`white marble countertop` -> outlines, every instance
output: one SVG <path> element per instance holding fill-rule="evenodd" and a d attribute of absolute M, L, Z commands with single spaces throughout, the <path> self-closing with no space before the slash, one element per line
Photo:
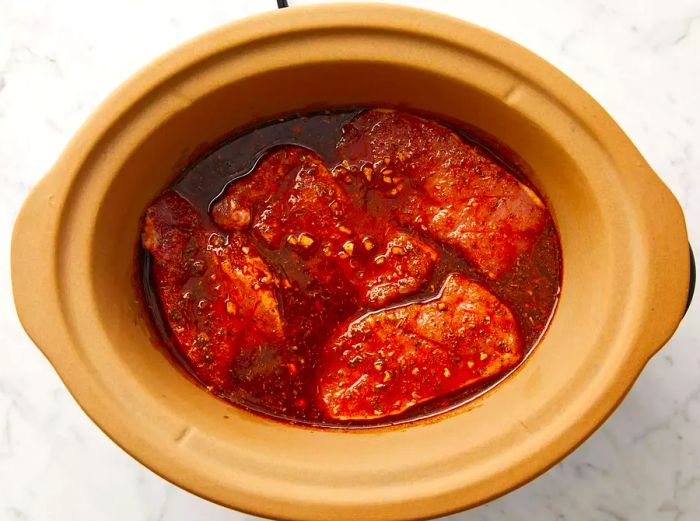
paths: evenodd
<path fill-rule="evenodd" d="M 9 273 L 9 242 L 14 218 L 29 189 L 50 167 L 77 128 L 103 98 L 136 69 L 180 42 L 219 24 L 274 7 L 274 0 L 150 0 L 93 1 L 89 0 L 0 0 L 0 349 L 0 519 L 11 521 L 206 521 L 255 519 L 212 504 L 176 488 L 147 470 L 118 448 L 83 414 L 48 363 L 21 330 L 12 303 Z M 570 0 L 565 2 L 554 0 L 403 0 L 403 4 L 431 8 L 483 25 L 519 42 L 552 62 L 589 91 L 617 120 L 682 203 L 696 250 L 700 254 L 700 0 Z M 627 398 L 607 422 L 573 454 L 538 479 L 499 500 L 449 519 L 470 521 L 525 520 L 695 521 L 700 518 L 700 308 L 700 295 L 671 341 L 648 365 Z M 293 6 L 313 1 L 291 0 Z"/>

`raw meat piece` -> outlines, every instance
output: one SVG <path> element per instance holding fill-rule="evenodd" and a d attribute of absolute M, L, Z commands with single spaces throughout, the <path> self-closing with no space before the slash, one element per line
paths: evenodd
<path fill-rule="evenodd" d="M 206 385 L 219 389 L 230 381 L 228 374 L 232 361 L 243 351 L 283 339 L 284 329 L 275 292 L 278 280 L 254 248 L 242 235 L 232 234 L 228 237 L 202 225 L 195 210 L 187 201 L 172 191 L 161 195 L 147 210 L 142 235 L 142 245 L 153 257 L 152 270 L 156 288 L 163 308 L 163 314 L 182 352 L 198 376 Z"/>
<path fill-rule="evenodd" d="M 340 155 L 360 172 L 369 187 L 380 191 L 388 198 L 403 197 L 394 212 L 403 223 L 457 249 L 491 279 L 498 279 L 513 267 L 522 253 L 529 251 L 547 221 L 546 209 L 535 193 L 498 164 L 449 129 L 435 122 L 402 112 L 376 109 L 362 112 L 344 128 L 344 135 L 338 146 Z M 414 190 L 404 190 L 409 185 Z"/>
<path fill-rule="evenodd" d="M 349 194 L 338 180 L 342 167 L 330 172 L 316 155 L 300 147 L 286 146 L 267 155 L 249 176 L 231 184 L 222 198 L 213 207 L 212 218 L 223 229 L 232 229 L 232 223 L 242 223 L 234 229 L 242 229 L 251 226 L 258 237 L 273 249 L 288 248 L 304 259 L 306 268 L 315 280 L 341 294 L 349 284 L 360 305 L 377 308 L 420 289 L 429 279 L 438 256 L 435 250 L 415 237 L 373 221 L 357 208 Z"/>
<path fill-rule="evenodd" d="M 319 404 L 329 418 L 340 420 L 370 420 L 398 414 L 415 405 L 495 376 L 516 365 L 523 356 L 523 347 L 515 320 L 509 309 L 497 298 L 481 286 L 460 274 L 452 274 L 446 280 L 438 298 L 427 302 L 374 312 L 341 327 L 338 334 L 327 343 L 320 355 L 318 374 Z"/>

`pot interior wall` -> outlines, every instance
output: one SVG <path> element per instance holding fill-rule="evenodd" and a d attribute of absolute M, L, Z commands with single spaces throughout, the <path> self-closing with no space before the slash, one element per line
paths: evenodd
<path fill-rule="evenodd" d="M 576 85 L 535 55 L 488 31 L 437 14 L 394 6 L 340 4 L 281 10 L 222 27 L 180 47 L 128 81 L 96 111 L 28 199 L 17 220 L 12 247 L 13 288 L 21 321 L 89 416 L 121 447 L 165 478 L 193 492 L 228 506 L 273 518 L 375 520 L 428 518 L 482 503 L 533 478 L 567 454 L 603 421 L 625 394 L 650 355 L 669 337 L 680 319 L 687 286 L 687 236 L 680 207 L 612 119 Z M 521 367 L 483 397 L 435 419 L 394 428 L 347 431 L 296 427 L 249 414 L 200 390 L 157 346 L 134 282 L 140 219 L 146 207 L 195 156 L 235 131 L 278 117 L 311 110 L 372 105 L 391 106 L 429 113 L 481 129 L 511 149 L 527 164 L 531 179 L 549 203 L 563 244 L 563 288 L 557 312 L 545 337 Z"/>
<path fill-rule="evenodd" d="M 410 454 L 421 436 L 412 432 L 430 430 L 435 446 L 453 445 L 459 438 L 448 425 L 459 420 L 479 439 L 479 432 L 495 431 L 528 445 L 515 417 L 526 414 L 527 402 L 545 404 L 539 417 L 557 413 L 547 392 L 568 388 L 558 399 L 576 399 L 575 382 L 592 381 L 599 365 L 591 362 L 603 352 L 576 350 L 578 344 L 596 345 L 615 302 L 606 303 L 605 295 L 612 284 L 608 267 L 613 262 L 612 227 L 602 219 L 597 188 L 583 175 L 576 154 L 585 154 L 592 145 L 583 134 L 574 139 L 566 121 L 559 121 L 560 128 L 547 128 L 548 111 L 558 111 L 558 107 L 529 102 L 538 94 L 526 84 L 513 93 L 506 90 L 497 96 L 483 85 L 502 73 L 488 70 L 477 78 L 456 71 L 454 76 L 385 61 L 336 61 L 283 66 L 228 82 L 219 66 L 206 73 L 217 77 L 215 90 L 198 92 L 198 80 L 212 88 L 204 72 L 160 87 L 130 111 L 147 111 L 155 98 L 166 100 L 161 118 L 134 143 L 105 188 L 92 230 L 91 281 L 104 338 L 114 355 L 113 369 L 125 378 L 119 395 L 126 403 L 137 394 L 160 403 L 159 418 L 139 417 L 139 410 L 132 411 L 136 420 L 161 422 L 164 436 L 188 438 L 189 449 L 198 450 L 210 465 L 225 466 L 236 459 L 235 451 L 264 452 L 280 464 L 279 476 L 288 472 L 291 480 L 300 467 L 323 473 L 331 464 L 354 469 L 343 478 L 350 484 L 360 476 L 400 468 L 409 453 L 417 469 L 442 460 L 449 466 L 450 453 Z M 254 417 L 229 406 L 203 392 L 183 375 L 161 350 L 155 348 L 145 312 L 134 291 L 133 278 L 140 217 L 151 200 L 169 184 L 196 151 L 217 142 L 235 130 L 285 114 L 315 109 L 371 105 L 390 105 L 425 111 L 473 125 L 490 133 L 521 156 L 531 166 L 533 182 L 548 199 L 561 235 L 564 258 L 563 293 L 559 309 L 547 337 L 524 366 L 474 407 L 470 407 L 425 426 L 361 434 L 315 433 Z M 473 448 L 494 459 L 485 440 L 478 440 Z"/>

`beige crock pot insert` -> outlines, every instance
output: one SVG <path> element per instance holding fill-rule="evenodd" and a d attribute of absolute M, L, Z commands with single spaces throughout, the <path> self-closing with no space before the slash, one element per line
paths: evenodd
<path fill-rule="evenodd" d="M 182 46 L 141 71 L 104 102 L 74 138 L 56 164 L 29 197 L 17 220 L 12 247 L 12 275 L 17 308 L 24 327 L 53 365 L 84 411 L 119 445 L 161 476 L 199 495 L 240 510 L 277 518 L 316 519 L 405 519 L 432 516 L 470 507 L 509 491 L 547 469 L 583 441 L 618 404 L 646 362 L 669 338 L 683 314 L 689 280 L 687 238 L 680 206 L 612 119 L 579 87 L 547 63 L 512 42 L 473 25 L 428 12 L 390 6 L 351 4 L 285 9 L 224 26 Z M 351 432 L 299 428 L 254 416 L 214 398 L 188 380 L 154 344 L 132 282 L 139 218 L 149 201 L 164 188 L 195 150 L 255 121 L 309 109 L 375 105 L 400 105 L 473 124 L 498 138 L 531 165 L 533 182 L 548 199 L 561 235 L 564 260 L 563 290 L 558 310 L 545 338 L 523 366 L 484 398 L 440 419 L 396 428 Z"/>

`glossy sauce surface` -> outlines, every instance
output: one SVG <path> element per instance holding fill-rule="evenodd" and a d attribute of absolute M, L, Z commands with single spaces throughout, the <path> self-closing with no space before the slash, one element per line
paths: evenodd
<path fill-rule="evenodd" d="M 176 360 L 213 393 L 237 405 L 278 419 L 320 426 L 366 426 L 390 424 L 431 416 L 466 402 L 498 382 L 523 360 L 544 332 L 556 305 L 561 275 L 560 243 L 551 217 L 520 171 L 465 133 L 409 115 L 355 110 L 302 116 L 270 123 L 225 142 L 191 165 L 146 213 L 141 268 L 144 294 L 157 331 Z M 477 182 L 451 186 L 459 154 Z M 477 195 L 472 199 L 495 201 L 474 210 L 470 199 L 458 195 L 473 189 Z M 470 229 L 460 234 L 467 221 L 471 227 L 490 227 L 487 235 Z M 436 169 L 443 173 L 430 177 L 422 173 Z M 526 215 L 516 215 L 525 205 Z"/>

